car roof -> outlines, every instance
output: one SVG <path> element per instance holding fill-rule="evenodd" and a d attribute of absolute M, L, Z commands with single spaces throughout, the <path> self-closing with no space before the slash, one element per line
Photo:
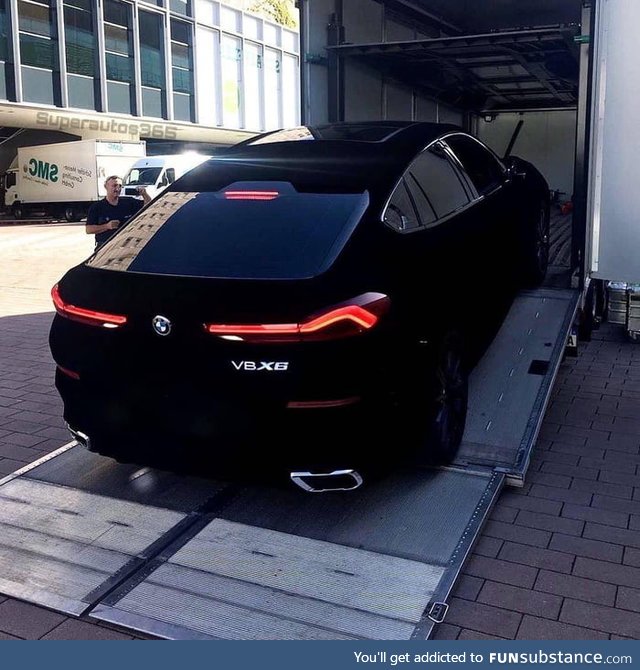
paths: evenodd
<path fill-rule="evenodd" d="M 339 123 L 316 126 L 304 126 L 265 133 L 228 148 L 207 163 L 207 168 L 197 169 L 191 173 L 194 183 L 188 185 L 195 190 L 206 190 L 197 187 L 201 177 L 208 180 L 207 169 L 217 170 L 224 167 L 233 176 L 233 181 L 258 179 L 263 180 L 279 180 L 302 184 L 325 184 L 327 188 L 346 187 L 360 191 L 376 186 L 394 184 L 414 157 L 429 143 L 451 132 L 463 132 L 455 125 L 420 122 L 382 121 L 383 122 Z M 187 188 L 186 181 L 180 186 Z"/>
<path fill-rule="evenodd" d="M 418 148 L 449 132 L 462 129 L 454 125 L 424 122 L 398 121 L 369 121 L 367 122 L 344 122 L 327 124 L 316 126 L 300 126 L 292 128 L 273 130 L 248 139 L 229 148 L 230 153 L 247 150 L 248 148 L 271 144 L 283 145 L 293 143 L 301 143 L 308 144 L 310 149 L 318 143 L 335 142 L 348 143 L 354 151 L 357 145 L 365 144 L 378 147 L 381 152 L 387 152 L 390 146 L 408 145 Z"/>

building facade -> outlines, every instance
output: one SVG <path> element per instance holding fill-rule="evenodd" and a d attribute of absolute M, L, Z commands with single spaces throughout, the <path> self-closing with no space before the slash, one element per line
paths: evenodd
<path fill-rule="evenodd" d="M 0 0 L 0 124 L 7 139 L 13 130 L 28 129 L 67 133 L 82 138 L 97 137 L 231 143 L 254 133 L 299 123 L 299 33 L 215 0 Z"/>

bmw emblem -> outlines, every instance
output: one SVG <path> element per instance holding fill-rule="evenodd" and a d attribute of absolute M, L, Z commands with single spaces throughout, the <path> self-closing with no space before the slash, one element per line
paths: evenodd
<path fill-rule="evenodd" d="M 172 325 L 170 320 L 165 317 L 161 315 L 155 315 L 152 320 L 152 326 L 154 330 L 158 335 L 163 336 L 168 335 L 171 331 Z"/>

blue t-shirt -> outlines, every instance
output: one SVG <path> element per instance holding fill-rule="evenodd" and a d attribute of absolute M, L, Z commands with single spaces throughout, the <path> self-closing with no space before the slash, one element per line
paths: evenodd
<path fill-rule="evenodd" d="M 120 227 L 142 208 L 144 201 L 133 198 L 125 197 L 120 197 L 116 206 L 110 204 L 105 198 L 91 205 L 87 217 L 87 225 L 94 225 L 103 224 L 113 220 L 120 220 Z M 96 234 L 96 248 L 104 244 L 117 230 L 109 230 Z"/>

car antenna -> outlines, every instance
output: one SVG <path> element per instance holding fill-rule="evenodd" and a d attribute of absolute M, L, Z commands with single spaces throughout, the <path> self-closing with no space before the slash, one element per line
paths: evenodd
<path fill-rule="evenodd" d="M 505 152 L 504 157 L 505 159 L 509 157 L 517 139 L 522 127 L 524 123 L 524 119 L 520 119 L 517 124 L 512 135 L 509 143 Z"/>

